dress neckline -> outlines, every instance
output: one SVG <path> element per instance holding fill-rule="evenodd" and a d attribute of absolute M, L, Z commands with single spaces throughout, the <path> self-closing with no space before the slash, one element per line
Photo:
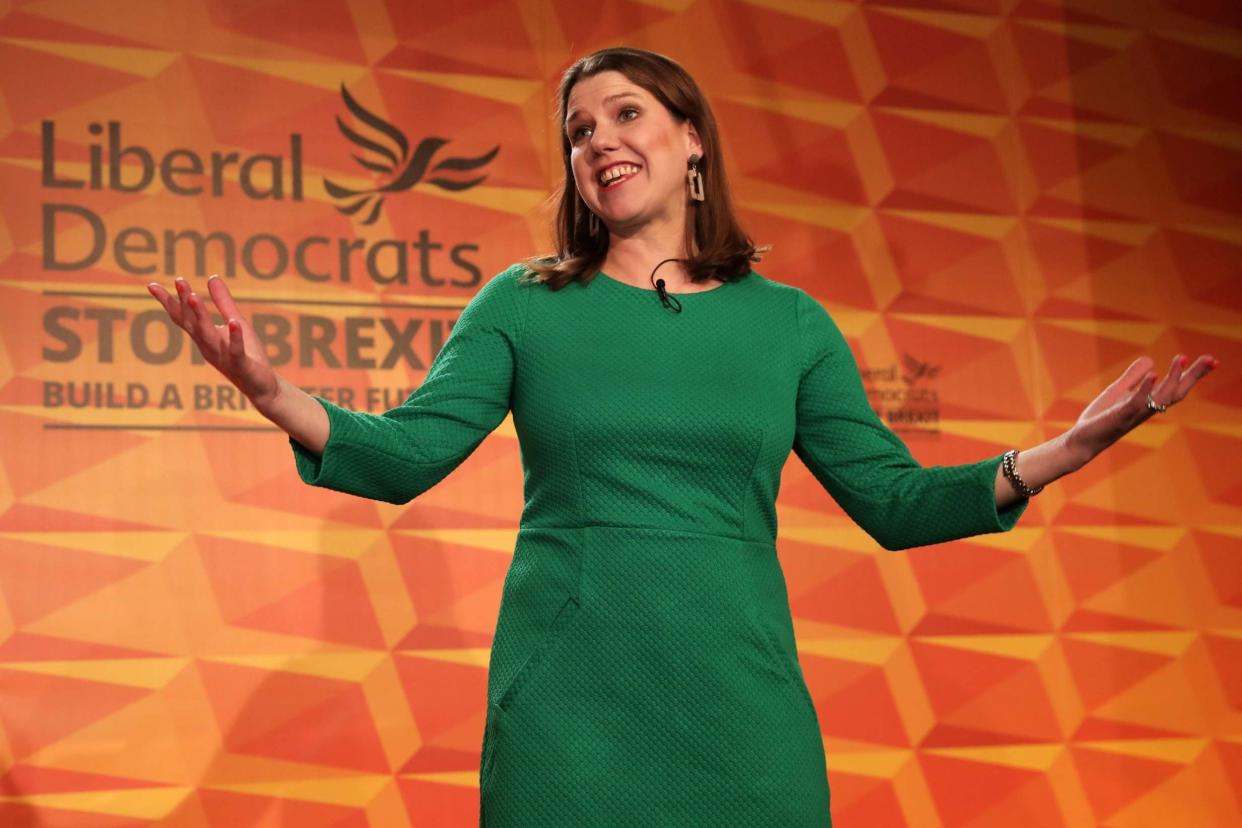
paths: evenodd
<path fill-rule="evenodd" d="M 627 283 L 610 276 L 600 269 L 596 274 L 608 281 L 628 290 L 651 294 L 659 293 L 656 288 L 646 288 Z M 720 282 L 718 286 L 707 290 L 680 293 L 666 290 L 667 295 L 676 297 L 680 300 L 696 297 L 702 295 L 715 293 L 727 286 L 728 282 Z"/>

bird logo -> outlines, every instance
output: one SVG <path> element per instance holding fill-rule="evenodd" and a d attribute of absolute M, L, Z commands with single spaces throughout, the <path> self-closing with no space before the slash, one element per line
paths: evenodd
<path fill-rule="evenodd" d="M 902 361 L 904 369 L 902 377 L 907 384 L 912 385 L 921 379 L 935 379 L 940 370 L 940 366 L 934 365 L 920 360 L 907 353 L 903 353 Z"/>
<path fill-rule="evenodd" d="M 411 153 L 409 141 L 400 129 L 359 104 L 342 84 L 340 91 L 346 107 L 359 123 L 369 128 L 371 137 L 350 126 L 338 114 L 336 122 L 342 134 L 360 150 L 350 156 L 364 168 L 389 178 L 388 182 L 370 189 L 350 189 L 324 178 L 325 191 L 334 199 L 343 202 L 336 207 L 339 212 L 350 216 L 363 215 L 360 224 L 370 225 L 377 221 L 387 195 L 414 188 L 429 172 L 433 177 L 427 178 L 426 183 L 444 190 L 456 192 L 470 189 L 483 182 L 487 175 L 470 178 L 455 177 L 454 174 L 474 172 L 490 163 L 499 152 L 499 144 L 482 155 L 472 158 L 448 157 L 431 166 L 434 156 L 450 141 L 440 137 L 426 137 Z"/>

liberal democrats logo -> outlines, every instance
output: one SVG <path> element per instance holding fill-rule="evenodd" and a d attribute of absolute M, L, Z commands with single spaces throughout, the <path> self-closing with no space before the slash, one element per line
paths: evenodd
<path fill-rule="evenodd" d="M 921 379 L 931 380 L 936 378 L 940 370 L 940 366 L 925 362 L 907 353 L 903 353 L 903 361 L 904 370 L 901 378 L 909 385 L 913 385 Z"/>
<path fill-rule="evenodd" d="M 428 169 L 436 153 L 450 141 L 444 138 L 430 137 L 423 139 L 411 154 L 408 140 L 401 130 L 360 105 L 342 84 L 341 94 L 347 108 L 361 124 L 370 128 L 371 137 L 349 126 L 338 116 L 336 121 L 341 133 L 361 151 L 350 156 L 363 168 L 389 177 L 388 183 L 371 189 L 354 190 L 325 179 L 324 186 L 329 195 L 342 203 L 336 209 L 347 215 L 365 215 L 360 224 L 369 225 L 378 220 L 386 195 L 410 189 L 421 181 L 428 172 L 435 177 L 427 178 L 426 183 L 450 191 L 463 191 L 479 185 L 487 175 L 470 178 L 452 177 L 457 174 L 474 172 L 490 163 L 499 151 L 498 145 L 483 155 L 472 158 L 447 157 Z"/>

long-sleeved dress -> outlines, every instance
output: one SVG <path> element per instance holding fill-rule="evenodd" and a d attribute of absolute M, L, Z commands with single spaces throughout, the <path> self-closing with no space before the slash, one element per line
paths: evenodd
<path fill-rule="evenodd" d="M 993 489 L 999 457 L 965 465 L 922 468 L 871 409 L 848 345 L 827 312 L 808 293 L 754 273 L 704 292 L 678 295 L 680 314 L 662 305 L 657 293 L 601 274 L 555 291 L 523 278 L 524 268 L 515 265 L 491 278 L 465 307 L 420 387 L 400 406 L 379 416 L 351 412 L 322 399 L 332 430 L 321 456 L 291 440 L 298 472 L 306 483 L 400 504 L 433 486 L 461 463 L 512 409 L 524 472 L 524 510 L 503 590 L 490 661 L 480 774 L 482 826 L 760 826 L 806 828 L 831 825 L 825 758 L 817 715 L 800 670 L 785 583 L 774 545 L 779 475 L 792 449 L 852 518 L 886 548 L 915 546 L 1011 528 L 1025 503 L 997 512 Z"/>

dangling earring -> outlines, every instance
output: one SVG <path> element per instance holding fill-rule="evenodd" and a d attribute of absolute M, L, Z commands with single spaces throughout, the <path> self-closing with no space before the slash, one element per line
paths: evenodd
<path fill-rule="evenodd" d="M 599 234 L 599 221 L 597 215 L 593 212 L 588 210 L 589 219 L 588 220 L 588 228 L 590 236 L 595 236 Z"/>
<path fill-rule="evenodd" d="M 704 201 L 705 197 L 703 177 L 698 168 L 698 163 L 701 159 L 698 154 L 693 154 L 688 157 L 689 170 L 687 176 L 691 198 L 697 201 Z"/>

